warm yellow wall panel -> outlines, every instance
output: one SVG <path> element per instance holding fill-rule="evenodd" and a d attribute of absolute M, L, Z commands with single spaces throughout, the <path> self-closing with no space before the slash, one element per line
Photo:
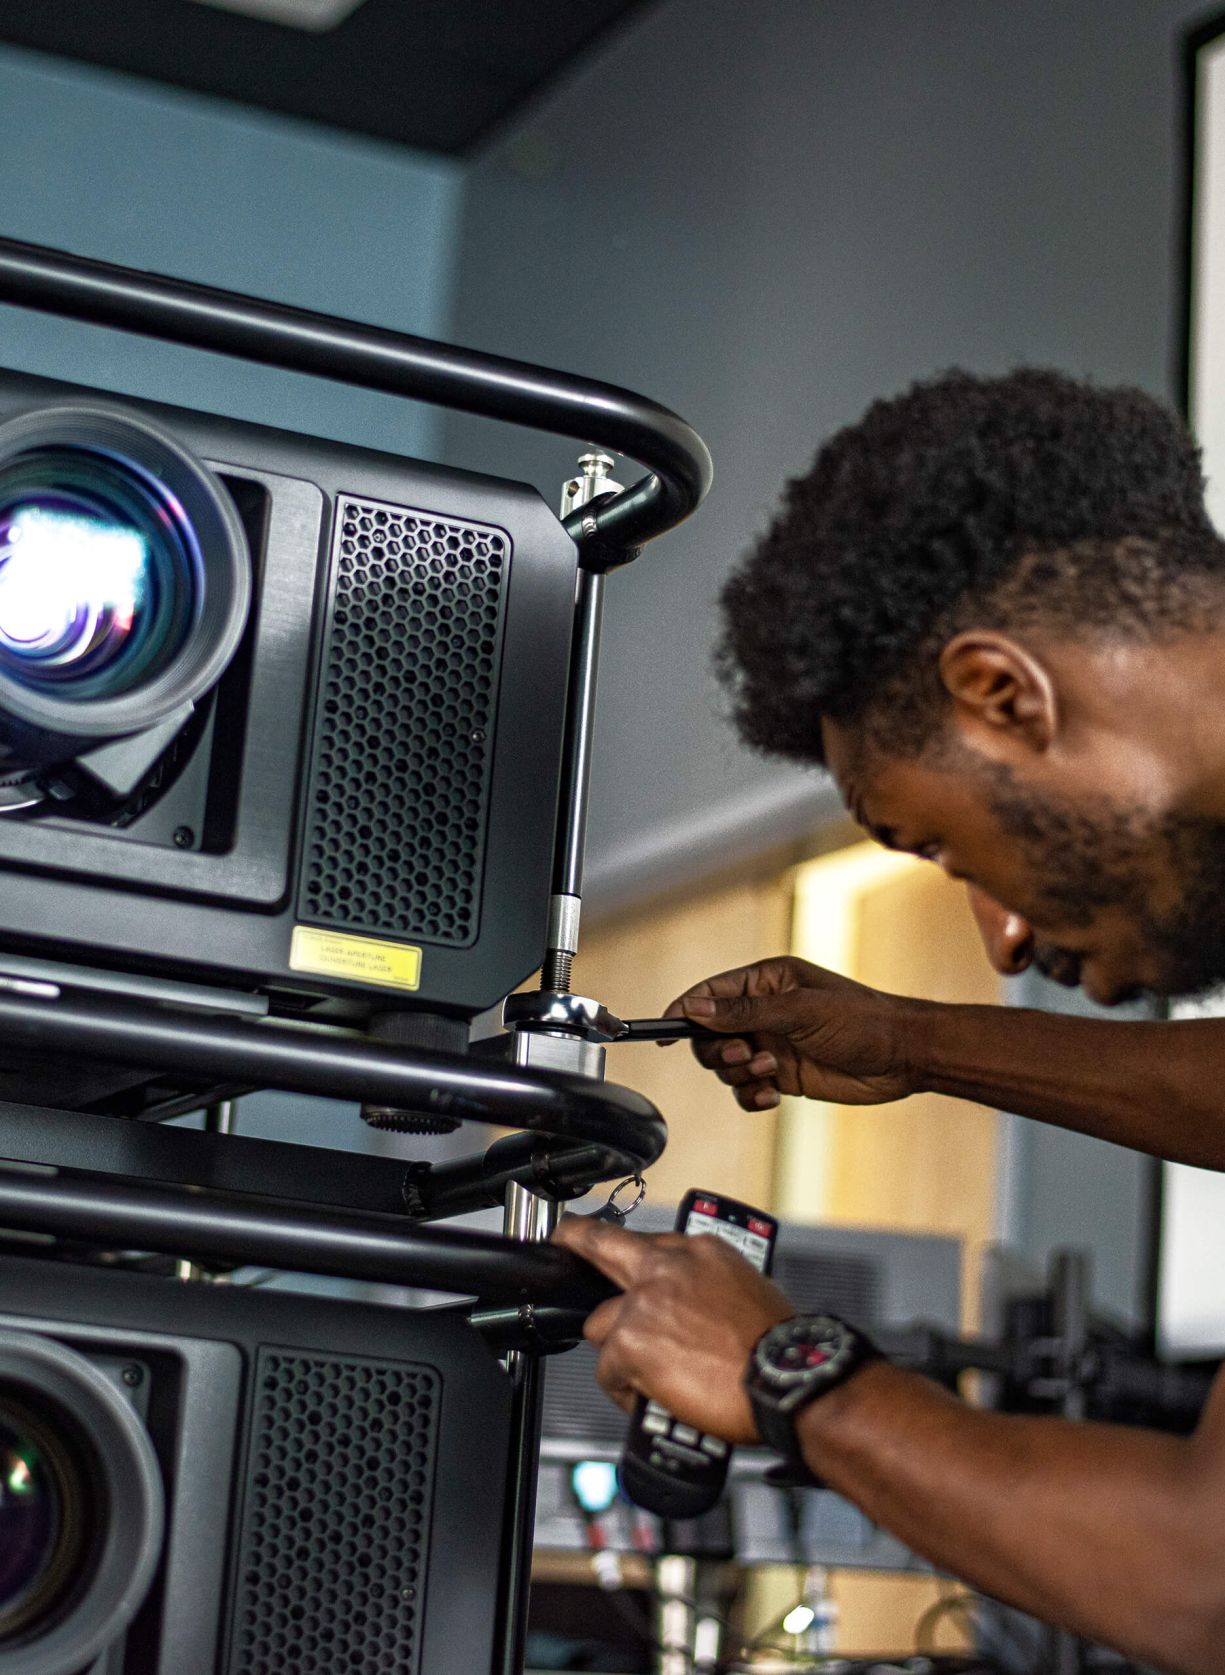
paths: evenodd
<path fill-rule="evenodd" d="M 791 950 L 812 963 L 842 974 L 852 974 L 858 965 L 861 910 L 863 898 L 900 873 L 910 876 L 914 860 L 861 841 L 795 870 L 794 903 Z M 837 1107 L 826 1103 L 795 1098 L 784 1100 L 780 1115 L 775 1202 L 781 1214 L 800 1221 L 822 1221 L 834 1213 L 837 1202 L 832 1170 L 837 1154 L 835 1148 Z"/>
<path fill-rule="evenodd" d="M 949 1234 L 964 1240 L 966 1320 L 975 1320 L 982 1247 L 991 1234 L 995 1200 L 996 1118 L 992 1111 L 929 1093 L 880 1107 L 813 1106 L 803 1101 L 787 1101 L 782 1120 L 780 1202 L 787 1214 L 822 1221 Z M 883 853 L 865 844 L 843 854 L 809 863 L 797 878 L 796 953 L 821 962 L 822 954 L 845 975 L 890 992 L 945 1001 L 990 1003 L 999 999 L 998 980 L 986 960 L 963 888 L 929 864 L 886 853 L 886 865 L 874 866 L 868 858 Z"/>
<path fill-rule="evenodd" d="M 714 973 L 787 950 L 790 934 L 790 891 L 785 878 L 723 886 L 691 899 L 657 904 L 647 911 L 585 931 L 574 973 L 575 991 L 598 997 L 619 1017 L 654 1016 L 693 983 Z M 773 1113 L 751 1116 L 742 1113 L 727 1090 L 697 1064 L 687 1046 L 614 1045 L 608 1053 L 608 1077 L 643 1093 L 660 1108 L 669 1125 L 668 1150 L 648 1174 L 651 1202 L 676 1203 L 688 1187 L 700 1185 L 736 1195 L 763 1208 L 771 1208 L 777 1121 Z"/>

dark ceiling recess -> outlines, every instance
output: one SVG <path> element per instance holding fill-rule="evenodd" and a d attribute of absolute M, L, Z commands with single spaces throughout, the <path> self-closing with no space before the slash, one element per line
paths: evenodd
<path fill-rule="evenodd" d="M 507 119 L 608 31 L 655 0 L 367 0 L 333 29 L 318 33 L 241 15 L 190 0 L 0 0 L 0 40 L 386 140 L 451 155 L 473 152 Z"/>

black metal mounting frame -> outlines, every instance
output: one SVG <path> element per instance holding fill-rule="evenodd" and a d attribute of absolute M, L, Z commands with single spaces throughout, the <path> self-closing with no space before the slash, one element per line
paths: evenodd
<path fill-rule="evenodd" d="M 626 390 L 519 362 L 11 240 L 0 239 L 0 301 L 553 432 L 582 438 L 641 460 L 649 473 L 628 489 L 583 506 L 565 522 L 585 567 L 599 572 L 633 559 L 642 543 L 675 526 L 697 506 L 712 482 L 710 455 L 693 429 L 668 409 Z M 664 1123 L 650 1103 L 618 1087 L 437 1054 L 412 1053 L 270 1022 L 250 1023 L 64 991 L 52 998 L 0 993 L 0 1028 L 14 1044 L 99 1060 L 205 1072 L 224 1086 L 261 1086 L 427 1110 L 521 1129 L 483 1154 L 416 1174 L 404 1217 L 432 1219 L 495 1203 L 512 1180 L 555 1198 L 574 1195 L 617 1172 L 637 1172 L 664 1147 Z M 182 1255 L 204 1255 L 184 1223 L 179 1228 Z M 459 1263 L 451 1289 L 474 1292 Z"/>
<path fill-rule="evenodd" d="M 621 388 L 517 361 L 159 275 L 155 275 L 12 240 L 0 239 L 0 301 L 525 426 L 576 437 L 629 456 L 648 466 L 649 474 L 623 491 L 580 508 L 564 521 L 586 569 L 603 572 L 635 559 L 643 543 L 676 526 L 696 508 L 710 487 L 714 470 L 704 442 L 686 422 L 664 406 Z"/>
<path fill-rule="evenodd" d="M 395 1050 L 343 1035 L 63 991 L 33 994 L 0 988 L 0 1034 L 25 1048 L 157 1068 L 189 1068 L 227 1087 L 259 1086 L 435 1112 L 518 1128 L 484 1153 L 430 1171 L 228 1136 L 163 1130 L 118 1119 L 0 1105 L 0 1227 L 120 1250 L 142 1249 L 200 1261 L 241 1262 L 450 1291 L 477 1299 L 473 1320 L 499 1350 L 541 1352 L 576 1334 L 583 1317 L 614 1288 L 563 1248 L 450 1229 L 417 1230 L 416 1223 L 500 1201 L 511 1181 L 553 1198 L 573 1196 L 614 1173 L 637 1173 L 662 1152 L 666 1129 L 654 1106 L 630 1091 L 572 1077 L 432 1053 Z M 693 429 L 668 409 L 623 389 L 366 325 L 0 238 L 0 301 L 581 439 L 641 461 L 648 474 L 623 491 L 592 501 L 563 520 L 585 570 L 596 575 L 635 559 L 642 544 L 680 523 L 701 502 L 713 477 L 709 453 Z M 506 1362 L 512 1384 L 513 1440 L 508 1469 L 498 1675 L 522 1671 L 540 1423 L 541 1373 L 535 1353 L 514 1353 Z"/>

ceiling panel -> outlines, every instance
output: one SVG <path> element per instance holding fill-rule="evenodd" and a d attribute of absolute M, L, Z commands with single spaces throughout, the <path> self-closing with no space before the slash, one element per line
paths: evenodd
<path fill-rule="evenodd" d="M 302 27 L 191 0 L 0 0 L 0 40 L 394 142 L 451 155 L 471 153 L 509 117 L 607 33 L 657 0 L 363 0 L 332 28 Z M 304 19 L 329 8 L 306 5 Z"/>

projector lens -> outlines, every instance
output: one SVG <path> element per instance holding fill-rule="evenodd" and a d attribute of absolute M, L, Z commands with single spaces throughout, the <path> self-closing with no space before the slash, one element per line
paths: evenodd
<path fill-rule="evenodd" d="M 65 1444 L 32 1413 L 0 1392 L 0 1645 L 52 1614 L 76 1578 L 84 1542 L 80 1475 Z"/>
<path fill-rule="evenodd" d="M 145 482 L 132 468 L 101 455 L 64 449 L 31 452 L 0 468 L 0 668 L 27 687 L 52 689 L 81 698 L 113 696 L 131 690 L 174 657 L 184 643 L 200 588 L 200 557 L 194 534 L 173 497 Z"/>
<path fill-rule="evenodd" d="M 0 424 L 0 734 L 10 766 L 37 767 L 65 761 L 96 744 L 141 732 L 173 717 L 185 717 L 223 675 L 245 630 L 251 598 L 251 561 L 238 512 L 220 480 L 172 436 L 136 414 L 103 408 L 63 406 L 29 412 Z"/>
<path fill-rule="evenodd" d="M 0 1323 L 0 1675 L 73 1675 L 91 1668 L 128 1625 L 148 1591 L 162 1548 L 164 1505 L 160 1472 L 148 1433 L 118 1379 L 59 1340 L 10 1330 Z"/>

